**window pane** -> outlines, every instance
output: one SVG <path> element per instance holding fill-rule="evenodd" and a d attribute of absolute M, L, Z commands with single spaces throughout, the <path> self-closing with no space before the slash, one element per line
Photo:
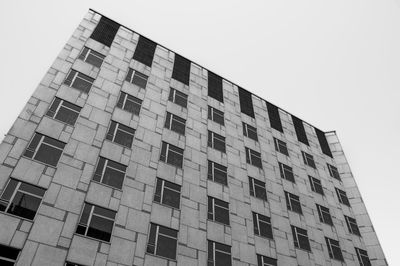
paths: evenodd
<path fill-rule="evenodd" d="M 41 199 L 38 198 L 30 195 L 24 194 L 18 191 L 15 196 L 7 212 L 28 219 L 33 220 L 33 219 L 40 204 L 41 200 Z"/>
<path fill-rule="evenodd" d="M 77 89 L 83 92 L 87 93 L 89 92 L 92 85 L 93 80 L 89 81 L 86 80 L 82 78 L 78 75 L 74 81 L 72 85 L 72 87 Z"/>
<path fill-rule="evenodd" d="M 9 184 L 8 182 L 7 186 L 3 192 L 1 199 L 6 200 L 10 200 L 11 197 L 15 190 L 18 183 L 16 180 L 12 179 L 10 179 Z"/>
<path fill-rule="evenodd" d="M 102 178 L 102 183 L 107 184 L 116 188 L 122 189 L 122 186 L 124 178 L 124 173 L 121 172 L 107 167 L 104 173 L 103 180 Z"/>
<path fill-rule="evenodd" d="M 91 219 L 89 228 L 87 234 L 87 236 L 106 241 L 109 241 L 111 237 L 111 234 L 113 226 L 113 221 L 99 217 L 95 215 L 93 215 Z"/>
<path fill-rule="evenodd" d="M 20 182 L 22 183 L 21 184 L 19 188 L 19 190 L 33 194 L 38 196 L 41 197 L 44 195 L 45 191 L 45 189 L 41 188 L 25 183 Z"/>
<path fill-rule="evenodd" d="M 220 208 L 219 206 L 215 206 L 215 212 L 214 217 L 215 215 L 215 221 L 220 222 L 224 224 L 229 225 L 229 211 L 226 209 Z"/>
<path fill-rule="evenodd" d="M 175 208 L 179 208 L 180 198 L 180 193 L 167 188 L 168 187 L 164 187 L 163 200 L 163 204 L 165 204 L 171 206 Z"/>
<path fill-rule="evenodd" d="M 177 258 L 176 257 L 177 240 L 159 234 L 156 254 L 161 256 L 173 259 Z"/>
<path fill-rule="evenodd" d="M 94 51 L 90 51 L 90 52 L 86 59 L 86 62 L 93 65 L 94 66 L 100 68 L 102 64 L 104 57 L 104 56 Z"/>
<path fill-rule="evenodd" d="M 55 117 L 55 119 L 66 123 L 72 125 L 74 125 L 78 117 L 79 113 L 78 113 L 75 111 L 73 111 L 62 106 L 61 106 Z"/>
<path fill-rule="evenodd" d="M 223 253 L 216 251 L 215 256 L 215 266 L 231 266 L 232 264 L 231 259 L 231 255 L 229 254 Z"/>
<path fill-rule="evenodd" d="M 124 146 L 127 147 L 131 148 L 132 146 L 133 139 L 133 135 L 123 131 L 119 130 L 117 130 L 114 140 L 114 142 L 115 142 Z"/>
<path fill-rule="evenodd" d="M 51 165 L 55 167 L 57 164 L 62 153 L 62 150 L 49 146 L 43 143 L 42 143 L 34 158 L 35 160 Z"/>

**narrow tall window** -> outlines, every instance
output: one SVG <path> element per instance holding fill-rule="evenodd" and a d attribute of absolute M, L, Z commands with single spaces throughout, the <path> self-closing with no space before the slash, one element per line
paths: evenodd
<path fill-rule="evenodd" d="M 281 163 L 279 163 L 279 167 L 281 176 L 282 178 L 294 183 L 295 181 L 294 175 L 292 167 L 289 167 L 288 165 Z"/>
<path fill-rule="evenodd" d="M 168 143 L 164 142 L 162 142 L 162 148 L 160 158 L 161 162 L 162 161 L 180 168 L 182 168 L 183 160 L 183 149 L 177 147 Z"/>
<path fill-rule="evenodd" d="M 138 61 L 149 67 L 153 66 L 152 65 L 154 55 L 157 44 L 150 40 L 140 35 L 139 40 L 134 53 L 133 59 Z"/>
<path fill-rule="evenodd" d="M 118 123 L 112 120 L 107 134 L 106 139 L 119 144 L 128 148 L 131 148 L 132 146 L 135 130 L 122 124 Z"/>
<path fill-rule="evenodd" d="M 243 122 L 242 124 L 243 128 L 243 135 L 249 138 L 255 140 L 253 141 L 258 141 L 257 130 L 256 128 L 250 125 Z"/>
<path fill-rule="evenodd" d="M 361 235 L 356 219 L 349 217 L 345 215 L 344 217 L 345 217 L 346 222 L 348 229 L 350 233 L 361 237 Z"/>
<path fill-rule="evenodd" d="M 122 187 L 125 175 L 126 170 L 126 166 L 121 164 L 102 157 L 100 157 L 93 178 L 96 181 L 113 187 L 118 189 L 122 189 Z"/>
<path fill-rule="evenodd" d="M 307 176 L 309 177 L 310 184 L 312 191 L 322 195 L 324 195 L 324 193 L 321 181 L 311 176 Z"/>
<path fill-rule="evenodd" d="M 95 40 L 109 47 L 110 47 L 120 26 L 119 24 L 105 17 L 101 17 L 101 18 L 95 29 L 91 35 L 90 38 Z"/>
<path fill-rule="evenodd" d="M 308 231 L 303 229 L 292 225 L 291 227 L 294 240 L 294 244 L 296 248 L 302 249 L 304 250 L 311 251 L 311 249 L 307 232 Z"/>
<path fill-rule="evenodd" d="M 276 259 L 269 257 L 258 254 L 257 255 L 257 266 L 277 266 L 277 259 Z"/>
<path fill-rule="evenodd" d="M 208 146 L 224 153 L 226 152 L 225 139 L 226 138 L 222 136 L 211 131 L 208 131 Z"/>
<path fill-rule="evenodd" d="M 5 266 L 11 266 L 15 265 L 17 259 L 19 254 L 20 250 L 17 249 L 12 247 L 1 245 L 0 246 L 0 265 Z"/>
<path fill-rule="evenodd" d="M 268 238 L 272 239 L 273 237 L 271 222 L 270 217 L 269 217 L 253 212 L 253 218 L 254 234 L 259 236 Z"/>
<path fill-rule="evenodd" d="M 208 96 L 209 96 L 223 103 L 223 95 L 222 82 L 222 78 L 219 76 L 209 71 L 208 72 Z"/>
<path fill-rule="evenodd" d="M 36 132 L 25 152 L 24 156 L 28 157 L 40 162 L 56 167 L 57 164 L 60 158 L 64 148 L 66 144 L 62 142 L 44 135 L 37 133 Z"/>
<path fill-rule="evenodd" d="M 267 106 L 267 109 L 269 117 L 271 128 L 273 128 L 283 133 L 282 123 L 281 122 L 279 112 L 279 108 L 274 105 L 268 102 L 266 102 Z"/>
<path fill-rule="evenodd" d="M 315 169 L 316 169 L 316 167 L 315 162 L 312 155 L 307 153 L 303 151 L 302 150 L 302 155 L 304 163 L 309 166 Z"/>
<path fill-rule="evenodd" d="M 142 100 L 139 99 L 124 92 L 121 92 L 117 105 L 117 107 L 129 112 L 135 115 L 139 115 L 142 103 Z"/>
<path fill-rule="evenodd" d="M 87 94 L 90 90 L 93 84 L 95 79 L 92 78 L 75 70 L 71 70 L 67 76 L 64 82 L 64 84 L 68 86 L 76 89 Z"/>
<path fill-rule="evenodd" d="M 227 180 L 227 167 L 224 166 L 209 160 L 208 163 L 208 179 L 214 181 L 214 182 L 222 184 L 226 186 L 228 185 Z"/>
<path fill-rule="evenodd" d="M 289 153 L 287 148 L 287 144 L 284 142 L 276 138 L 274 138 L 274 140 L 275 150 L 287 156 L 289 156 Z"/>
<path fill-rule="evenodd" d="M 257 167 L 262 168 L 262 164 L 261 155 L 260 153 L 255 151 L 251 149 L 246 147 L 245 149 L 246 153 L 246 161 L 247 163 Z"/>
<path fill-rule="evenodd" d="M 187 108 L 187 104 L 188 96 L 185 94 L 179 91 L 172 88 L 170 88 L 170 92 L 168 100 L 176 104 L 181 106 L 182 107 Z"/>
<path fill-rule="evenodd" d="M 250 195 L 252 196 L 266 201 L 267 199 L 267 195 L 266 191 L 265 182 L 260 181 L 251 177 L 249 177 L 249 179 Z"/>
<path fill-rule="evenodd" d="M 329 145 L 326 138 L 325 133 L 320 130 L 316 128 L 315 129 L 318 140 L 320 144 L 321 149 L 324 154 L 332 158 L 333 158 L 333 156 L 330 149 Z"/>
<path fill-rule="evenodd" d="M 332 218 L 330 214 L 329 208 L 327 208 L 323 206 L 316 204 L 317 210 L 319 216 L 319 220 L 323 223 L 333 226 L 333 223 Z"/>
<path fill-rule="evenodd" d="M 149 237 L 147 247 L 147 253 L 153 254 L 169 259 L 176 260 L 177 243 L 178 231 L 167 227 L 151 223 Z"/>
<path fill-rule="evenodd" d="M 105 56 L 87 47 L 84 47 L 80 54 L 78 58 L 79 59 L 92 65 L 98 68 L 100 68 L 104 60 Z"/>
<path fill-rule="evenodd" d="M 185 132 L 186 120 L 176 115 L 167 112 L 165 123 L 165 128 L 169 129 L 179 134 L 184 135 L 185 135 Z"/>
<path fill-rule="evenodd" d="M 221 125 L 224 125 L 224 113 L 221 111 L 220 111 L 213 107 L 209 106 L 208 107 L 208 119 L 209 119 Z"/>
<path fill-rule="evenodd" d="M 360 266 L 371 266 L 371 263 L 369 258 L 368 255 L 367 251 L 362 249 L 356 248 L 355 247 L 357 257 L 360 264 Z"/>
<path fill-rule="evenodd" d="M 340 181 L 341 181 L 340 175 L 337 168 L 335 166 L 328 164 L 327 165 L 329 172 L 330 176 Z"/>
<path fill-rule="evenodd" d="M 331 259 L 339 260 L 340 261 L 344 261 L 344 260 L 340 246 L 339 241 L 329 238 L 325 237 L 326 242 L 328 250 L 329 255 Z"/>
<path fill-rule="evenodd" d="M 59 121 L 63 122 L 72 126 L 74 125 L 79 115 L 81 109 L 82 108 L 78 106 L 56 97 L 53 102 L 46 114 L 46 115 Z"/>
<path fill-rule="evenodd" d="M 209 196 L 208 199 L 208 219 L 227 225 L 229 225 L 229 203 Z"/>
<path fill-rule="evenodd" d="M 0 201 L 0 211 L 8 213 L 31 220 L 33 220 L 40 205 L 45 192 L 45 189 L 34 186 L 30 184 L 13 179 L 9 179 L 9 180 L 1 196 Z"/>
<path fill-rule="evenodd" d="M 155 189 L 154 201 L 174 208 L 179 209 L 180 203 L 180 198 L 181 186 L 165 180 L 158 178 L 157 177 L 156 191 Z"/>
<path fill-rule="evenodd" d="M 285 191 L 285 196 L 288 210 L 301 214 L 302 214 L 302 210 L 299 196 L 293 194 Z"/>
<path fill-rule="evenodd" d="M 252 100 L 252 94 L 249 92 L 239 87 L 238 90 L 239 90 L 239 94 L 240 108 L 242 113 L 246 114 L 251 117 L 254 118 L 254 112 Z"/>
<path fill-rule="evenodd" d="M 125 80 L 137 86 L 142 89 L 145 89 L 147 84 L 148 78 L 148 76 L 141 73 L 131 68 L 129 68 L 128 73 Z"/>
<path fill-rule="evenodd" d="M 350 207 L 350 203 L 348 198 L 346 192 L 337 188 L 335 188 L 336 192 L 339 202 Z"/>
<path fill-rule="evenodd" d="M 208 240 L 208 259 L 207 266 L 230 266 L 232 265 L 231 252 L 231 247 L 227 245 L 212 241 Z"/>
<path fill-rule="evenodd" d="M 172 78 L 177 80 L 187 85 L 189 85 L 190 73 L 191 62 L 178 54 L 175 54 L 175 58 L 172 75 Z"/>
<path fill-rule="evenodd" d="M 296 134 L 298 141 L 299 141 L 305 144 L 305 145 L 309 145 L 309 144 L 308 140 L 307 135 L 304 128 L 303 121 L 296 117 L 292 115 L 292 119 L 294 126 Z"/>

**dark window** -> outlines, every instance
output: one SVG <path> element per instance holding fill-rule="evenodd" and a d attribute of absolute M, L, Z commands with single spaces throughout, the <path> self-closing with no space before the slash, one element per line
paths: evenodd
<path fill-rule="evenodd" d="M 168 112 L 167 113 L 164 127 L 178 133 L 179 134 L 183 135 L 185 134 L 185 130 L 186 120 Z"/>
<path fill-rule="evenodd" d="M 89 48 L 85 47 L 84 47 L 80 54 L 78 58 L 79 59 L 92 65 L 98 68 L 100 68 L 104 60 L 105 56 Z"/>
<path fill-rule="evenodd" d="M 180 203 L 180 198 L 181 186 L 165 180 L 158 178 L 157 179 L 156 189 L 154 197 L 154 201 L 171 207 L 179 209 Z"/>
<path fill-rule="evenodd" d="M 344 260 L 339 243 L 339 241 L 325 237 L 326 242 L 328 250 L 329 256 L 332 260 L 333 259 L 341 261 L 345 261 Z"/>
<path fill-rule="evenodd" d="M 312 191 L 313 191 L 322 195 L 324 195 L 324 192 L 322 186 L 321 181 L 311 176 L 307 176 L 309 177 L 310 184 Z"/>
<path fill-rule="evenodd" d="M 271 126 L 273 128 L 283 133 L 282 123 L 281 122 L 279 112 L 279 108 L 274 105 L 268 102 L 266 102 L 267 106 L 267 109 Z"/>
<path fill-rule="evenodd" d="M 124 92 L 121 92 L 117 105 L 117 107 L 127 111 L 133 114 L 138 115 L 139 115 L 141 107 L 142 102 L 143 101 L 139 99 Z"/>
<path fill-rule="evenodd" d="M 221 102 L 223 102 L 223 95 L 222 82 L 222 78 L 219 76 L 209 71 L 208 72 L 208 96 L 209 96 Z"/>
<path fill-rule="evenodd" d="M 173 78 L 187 85 L 189 85 L 190 73 L 191 62 L 185 58 L 177 54 L 175 54 L 175 59 L 173 68 L 172 77 Z"/>
<path fill-rule="evenodd" d="M 118 189 L 122 189 L 122 187 L 125 175 L 126 170 L 126 166 L 121 164 L 102 157 L 100 157 L 96 169 L 93 179 L 94 180 L 101 183 L 111 186 Z"/>
<path fill-rule="evenodd" d="M 299 141 L 307 145 L 309 145 L 309 144 L 305 129 L 304 128 L 303 121 L 296 117 L 292 115 L 292 118 L 296 134 L 298 141 Z"/>
<path fill-rule="evenodd" d="M 26 150 L 24 154 L 27 157 L 55 167 L 60 159 L 62 153 L 65 146 L 65 143 L 41 134 L 35 132 L 35 134 Z"/>
<path fill-rule="evenodd" d="M 257 130 L 256 128 L 247 124 L 243 122 L 242 124 L 243 128 L 243 135 L 247 137 L 256 141 L 258 141 Z"/>
<path fill-rule="evenodd" d="M 208 163 L 208 179 L 218 183 L 222 184 L 226 186 L 228 185 L 227 180 L 227 167 L 224 166 L 209 160 Z"/>
<path fill-rule="evenodd" d="M 208 146 L 224 153 L 226 152 L 225 141 L 225 137 L 222 136 L 211 131 L 208 131 Z"/>
<path fill-rule="evenodd" d="M 128 148 L 131 148 L 132 146 L 135 130 L 131 128 L 121 124 L 114 121 L 111 121 L 111 123 L 107 134 L 106 139 L 124 146 Z"/>
<path fill-rule="evenodd" d="M 187 107 L 187 104 L 188 96 L 185 94 L 172 88 L 170 88 L 169 100 L 168 98 L 168 100 L 185 108 Z"/>
<path fill-rule="evenodd" d="M 6 186 L 1 196 L 0 201 L 0 211 L 8 213 L 31 220 L 33 220 L 38 209 L 40 205 L 42 199 L 45 192 L 45 189 L 34 186 L 24 182 L 18 181 L 14 179 L 10 179 Z"/>
<path fill-rule="evenodd" d="M 346 216 L 344 216 L 346 221 L 347 226 L 350 233 L 361 237 L 361 234 L 358 226 L 357 223 L 356 219 Z"/>
<path fill-rule="evenodd" d="M 333 223 L 332 218 L 330 214 L 329 208 L 327 208 L 323 206 L 316 204 L 317 209 L 320 221 L 320 222 L 333 226 Z"/>
<path fill-rule="evenodd" d="M 262 164 L 261 155 L 260 153 L 246 147 L 246 162 L 249 164 L 253 165 L 257 167 L 262 168 Z"/>
<path fill-rule="evenodd" d="M 178 231 L 170 228 L 155 224 L 151 223 L 149 237 L 147 247 L 147 253 L 154 254 L 166 258 L 176 260 L 177 242 Z"/>
<path fill-rule="evenodd" d="M 180 168 L 182 168 L 183 160 L 183 149 L 177 147 L 168 143 L 164 142 L 162 142 L 162 148 L 160 158 L 161 162 L 162 161 Z"/>
<path fill-rule="evenodd" d="M 328 164 L 327 165 L 329 172 L 330 176 L 340 181 L 341 181 L 340 175 L 337 168 L 335 166 Z"/>
<path fill-rule="evenodd" d="M 362 249 L 356 248 L 355 248 L 358 260 L 360 264 L 360 266 L 371 266 L 371 263 L 369 258 L 368 255 L 367 251 Z"/>
<path fill-rule="evenodd" d="M 217 110 L 217 109 L 210 106 L 208 106 L 208 119 L 209 119 L 221 125 L 224 125 L 224 113 L 221 111 Z"/>
<path fill-rule="evenodd" d="M 302 249 L 304 250 L 311 251 L 311 249 L 307 233 L 307 232 L 308 231 L 303 229 L 292 225 L 291 227 L 294 240 L 294 244 L 296 248 Z"/>
<path fill-rule="evenodd" d="M 74 104 L 68 102 L 59 98 L 55 98 L 52 104 L 46 114 L 48 116 L 55 119 L 73 126 L 75 123 L 79 115 L 81 109 L 82 108 Z"/>
<path fill-rule="evenodd" d="M 274 140 L 275 150 L 287 156 L 289 156 L 289 154 L 286 143 L 276 138 L 274 138 Z"/>
<path fill-rule="evenodd" d="M 155 51 L 157 44 L 150 40 L 140 35 L 138 43 L 135 50 L 133 58 L 134 59 L 144 64 L 149 67 L 151 67 Z"/>
<path fill-rule="evenodd" d="M 337 188 L 335 188 L 336 192 L 339 202 L 350 207 L 350 203 L 348 198 L 346 192 Z"/>
<path fill-rule="evenodd" d="M 212 241 L 208 240 L 208 259 L 207 266 L 230 266 L 232 265 L 231 256 L 231 247 L 227 245 Z"/>
<path fill-rule="evenodd" d="M 269 217 L 253 212 L 253 218 L 254 234 L 259 236 L 268 238 L 272 239 L 273 237 L 271 222 L 270 217 Z"/>
<path fill-rule="evenodd" d="M 85 266 L 80 264 L 75 263 L 67 262 L 66 261 L 65 266 Z"/>
<path fill-rule="evenodd" d="M 252 100 L 252 94 L 249 92 L 239 87 L 239 96 L 241 112 L 253 118 L 254 118 L 254 112 Z"/>
<path fill-rule="evenodd" d="M 331 156 L 329 157 L 333 158 L 329 145 L 326 138 L 325 133 L 320 130 L 316 128 L 315 129 L 316 133 L 319 141 L 322 152 L 326 155 Z"/>
<path fill-rule="evenodd" d="M 257 254 L 257 265 L 260 266 L 277 266 L 277 259 L 272 258 L 265 256 Z"/>
<path fill-rule="evenodd" d="M 316 169 L 315 160 L 314 162 L 313 156 L 303 151 L 302 150 L 302 155 L 304 163 L 309 166 L 315 169 Z"/>
<path fill-rule="evenodd" d="M 119 24 L 105 17 L 101 17 L 101 18 L 95 29 L 90 37 L 91 38 L 109 47 L 110 47 L 120 26 Z"/>
<path fill-rule="evenodd" d="M 213 221 L 219 222 L 226 225 L 229 225 L 229 203 L 209 196 L 208 199 L 208 219 L 212 220 Z"/>
<path fill-rule="evenodd" d="M 145 89 L 147 84 L 148 78 L 148 76 L 141 73 L 137 71 L 130 68 L 129 67 L 128 73 L 125 80 L 128 82 L 133 84 L 137 86 L 142 89 Z"/>
<path fill-rule="evenodd" d="M 301 214 L 302 214 L 302 210 L 299 196 L 293 194 L 285 191 L 285 196 L 288 210 Z"/>
<path fill-rule="evenodd" d="M 77 70 L 71 70 L 68 75 L 64 82 L 64 84 L 68 86 L 76 89 L 85 93 L 89 93 L 94 81 L 94 79 L 86 75 L 76 71 Z"/>
<path fill-rule="evenodd" d="M 114 211 L 97 206 L 87 203 L 85 203 L 77 228 L 76 233 L 101 240 L 109 242 L 110 240 L 114 222 L 116 214 Z"/>
<path fill-rule="evenodd" d="M 294 183 L 295 181 L 294 175 L 292 167 L 289 167 L 289 166 L 282 163 L 279 163 L 279 167 L 281 176 L 282 178 Z"/>
<path fill-rule="evenodd" d="M 13 266 L 15 263 L 18 257 L 20 250 L 8 246 L 0 245 L 0 264 L 3 266 Z"/>
<path fill-rule="evenodd" d="M 265 182 L 260 181 L 251 177 L 249 177 L 249 183 L 250 191 L 250 195 L 263 200 L 267 200 L 266 188 L 265 187 Z"/>

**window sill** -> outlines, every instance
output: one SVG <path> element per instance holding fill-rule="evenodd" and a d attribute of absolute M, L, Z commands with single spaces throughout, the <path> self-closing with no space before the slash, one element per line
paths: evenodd
<path fill-rule="evenodd" d="M 110 188 L 114 190 L 120 191 L 122 193 L 123 191 L 121 187 L 121 189 L 105 184 L 95 180 L 91 179 L 91 182 L 104 186 Z"/>
<path fill-rule="evenodd" d="M 153 200 L 153 202 L 161 206 L 162 206 L 173 209 L 174 210 L 180 211 L 181 210 L 180 207 L 178 208 L 168 205 L 158 202 Z"/>
<path fill-rule="evenodd" d="M 209 219 L 206 220 L 220 225 L 221 225 L 231 228 L 230 224 L 224 224 L 224 223 Z"/>
<path fill-rule="evenodd" d="M 158 258 L 163 259 L 177 263 L 177 260 L 176 259 L 172 259 L 167 257 L 165 257 L 155 254 L 150 253 L 146 251 L 145 255 L 146 254 L 150 256 Z"/>
<path fill-rule="evenodd" d="M 112 242 L 103 240 L 88 236 L 79 234 L 75 232 L 74 233 L 73 235 L 76 236 L 74 235 L 81 237 L 89 239 L 95 241 L 106 244 L 111 245 L 111 243 Z M 112 238 L 112 235 L 111 236 Z"/>
<path fill-rule="evenodd" d="M 56 166 L 53 166 L 49 164 L 42 162 L 26 156 L 24 154 L 22 157 L 34 162 L 37 162 L 38 163 L 46 166 L 49 167 L 56 169 L 58 164 L 58 162 Z M 62 153 L 60 157 L 61 160 L 61 156 L 65 153 Z"/>

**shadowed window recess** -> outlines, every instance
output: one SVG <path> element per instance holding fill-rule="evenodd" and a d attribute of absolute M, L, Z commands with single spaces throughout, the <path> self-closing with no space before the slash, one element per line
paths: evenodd
<path fill-rule="evenodd" d="M 186 120 L 178 116 L 168 112 L 167 113 L 165 122 L 164 127 L 173 131 L 181 135 L 185 135 L 185 130 Z"/>
<path fill-rule="evenodd" d="M 297 227 L 292 225 L 291 227 L 294 241 L 294 246 L 297 248 L 309 251 L 311 251 L 311 248 L 307 232 L 307 230 Z"/>
<path fill-rule="evenodd" d="M 333 158 L 333 156 L 330 149 L 329 145 L 326 138 L 325 133 L 320 130 L 316 128 L 315 129 L 316 133 L 321 149 L 324 154 L 332 158 Z"/>
<path fill-rule="evenodd" d="M 208 71 L 208 96 L 213 98 L 223 103 L 224 102 L 223 97 L 222 78 L 212 72 Z"/>
<path fill-rule="evenodd" d="M 267 199 L 267 195 L 266 191 L 265 182 L 255 179 L 249 176 L 249 181 L 250 195 L 252 196 L 266 201 Z"/>
<path fill-rule="evenodd" d="M 20 252 L 20 250 L 15 248 L 3 245 L 0 245 L 0 265 L 5 266 L 11 266 L 15 265 L 17 259 Z"/>
<path fill-rule="evenodd" d="M 287 156 L 289 156 L 288 147 L 287 149 L 287 144 L 284 142 L 276 138 L 274 138 L 274 142 L 275 150 Z"/>
<path fill-rule="evenodd" d="M 150 232 L 147 247 L 147 253 L 153 254 L 169 259 L 175 260 L 176 258 L 177 245 L 178 231 L 173 229 L 152 223 L 151 222 L 150 228 Z"/>
<path fill-rule="evenodd" d="M 270 217 L 265 216 L 258 213 L 253 212 L 253 218 L 254 234 L 259 236 L 268 238 L 273 239 L 273 236 L 271 222 Z"/>
<path fill-rule="evenodd" d="M 142 103 L 142 100 L 126 93 L 125 92 L 121 92 L 117 105 L 117 107 L 129 112 L 135 115 L 139 115 Z"/>
<path fill-rule="evenodd" d="M 329 172 L 330 176 L 340 181 L 341 181 L 340 175 L 338 169 L 334 166 L 327 163 L 327 165 Z"/>
<path fill-rule="evenodd" d="M 241 112 L 253 118 L 255 117 L 254 114 L 254 110 L 252 100 L 252 94 L 249 92 L 239 87 L 239 96 L 240 106 Z"/>
<path fill-rule="evenodd" d="M 119 144 L 125 147 L 130 148 L 132 147 L 133 139 L 134 139 L 135 129 L 126 126 L 120 123 L 113 121 L 112 120 L 107 133 L 106 138 L 106 139 Z"/>
<path fill-rule="evenodd" d="M 294 126 L 296 134 L 298 141 L 299 141 L 306 145 L 310 145 L 309 144 L 306 132 L 304 126 L 303 121 L 296 117 L 297 116 L 292 115 L 292 119 Z"/>
<path fill-rule="evenodd" d="M 185 58 L 177 54 L 175 54 L 175 58 L 172 75 L 172 78 L 177 80 L 185 84 L 185 85 L 189 85 L 190 73 L 191 62 Z"/>
<path fill-rule="evenodd" d="M 299 214 L 302 214 L 302 210 L 299 196 L 293 194 L 285 191 L 285 195 L 287 208 L 289 210 L 295 212 Z"/>
<path fill-rule="evenodd" d="M 316 169 L 316 167 L 314 159 L 312 155 L 307 153 L 303 151 L 302 150 L 302 155 L 304 164 L 305 164 L 315 169 Z"/>
<path fill-rule="evenodd" d="M 247 163 L 257 167 L 260 168 L 262 168 L 262 164 L 261 155 L 260 153 L 253 150 L 249 148 L 245 147 L 246 157 L 246 161 Z"/>
<path fill-rule="evenodd" d="M 289 166 L 285 164 L 281 163 L 279 163 L 280 174 L 282 178 L 294 183 L 295 183 L 295 180 L 293 171 L 292 167 Z"/>
<path fill-rule="evenodd" d="M 209 160 L 208 163 L 208 179 L 226 186 L 228 185 L 227 180 L 227 167 L 224 166 Z"/>
<path fill-rule="evenodd" d="M 181 106 L 182 107 L 186 108 L 187 106 L 188 95 L 181 92 L 172 88 L 170 88 L 170 92 L 168 100 L 176 104 Z"/>
<path fill-rule="evenodd" d="M 129 69 L 127 75 L 125 79 L 126 81 L 135 85 L 142 89 L 145 89 L 148 81 L 148 76 L 130 68 Z"/>
<path fill-rule="evenodd" d="M 76 89 L 84 93 L 88 94 L 93 84 L 95 79 L 88 76 L 75 70 L 71 70 L 67 76 L 64 82 L 64 84 L 68 86 Z"/>
<path fill-rule="evenodd" d="M 229 219 L 229 203 L 209 196 L 208 199 L 208 219 L 214 221 L 227 225 L 229 225 L 230 224 Z"/>
<path fill-rule="evenodd" d="M 356 248 L 355 247 L 357 257 L 360 264 L 360 266 L 371 266 L 371 263 L 369 258 L 368 255 L 367 251 L 362 249 Z"/>
<path fill-rule="evenodd" d="M 182 168 L 183 160 L 183 152 L 184 150 L 178 147 L 165 142 L 162 142 L 162 147 L 161 151 L 160 160 L 164 162 L 180 168 Z"/>
<path fill-rule="evenodd" d="M 165 205 L 178 209 L 179 209 L 180 203 L 180 198 L 181 186 L 171 182 L 158 178 L 157 179 L 156 188 L 154 197 L 154 201 L 159 203 Z"/>
<path fill-rule="evenodd" d="M 208 240 L 208 259 L 207 266 L 231 266 L 232 264 L 231 251 L 231 247 L 227 245 L 212 241 Z"/>
<path fill-rule="evenodd" d="M 333 223 L 332 218 L 330 214 L 329 208 L 327 208 L 318 204 L 316 204 L 318 214 L 320 222 L 333 226 Z"/>
<path fill-rule="evenodd" d="M 277 259 L 276 259 L 269 257 L 258 254 L 257 255 L 257 266 L 277 266 Z"/>
<path fill-rule="evenodd" d="M 50 137 L 37 133 L 35 134 L 26 150 L 25 151 L 24 156 L 49 165 L 55 167 L 56 167 L 59 160 L 62 154 L 64 148 L 66 144 L 65 143 Z"/>
<path fill-rule="evenodd" d="M 356 219 L 350 217 L 345 215 L 345 217 L 344 215 L 346 221 L 347 227 L 350 233 L 361 237 L 361 235 Z"/>
<path fill-rule="evenodd" d="M 80 54 L 78 58 L 79 59 L 92 65 L 98 68 L 100 68 L 103 62 L 105 57 L 104 55 L 93 50 L 87 47 L 84 47 Z"/>
<path fill-rule="evenodd" d="M 224 113 L 213 107 L 209 106 L 208 107 L 208 119 L 209 119 L 223 126 L 224 126 Z"/>
<path fill-rule="evenodd" d="M 105 17 L 101 17 L 101 18 L 95 29 L 91 35 L 90 38 L 95 40 L 109 47 L 110 47 L 120 26 L 119 24 Z"/>
<path fill-rule="evenodd" d="M 336 188 L 335 189 L 339 202 L 349 207 L 350 207 L 350 203 L 348 198 L 346 192 L 340 189 Z"/>
<path fill-rule="evenodd" d="M 142 36 L 140 36 L 140 37 L 133 56 L 133 59 L 138 61 L 151 68 L 153 60 L 155 51 L 157 44 L 154 42 Z"/>
<path fill-rule="evenodd" d="M 243 122 L 242 121 L 243 131 L 243 135 L 249 138 L 255 140 L 253 141 L 258 141 L 257 130 L 256 128 L 250 125 Z"/>
<path fill-rule="evenodd" d="M 324 193 L 321 181 L 320 180 L 315 178 L 311 176 L 308 176 L 310 183 L 310 184 L 312 191 L 322 195 L 323 197 Z"/>
<path fill-rule="evenodd" d="M 325 237 L 326 242 L 328 250 L 329 256 L 332 260 L 333 259 L 341 261 L 345 261 L 344 260 L 340 246 L 339 241 L 329 238 Z"/>
<path fill-rule="evenodd" d="M 118 189 L 122 189 L 124 179 L 127 166 L 121 164 L 103 157 L 100 157 L 93 177 L 93 180 L 110 186 Z"/>
<path fill-rule="evenodd" d="M 56 97 L 50 107 L 46 114 L 48 116 L 59 121 L 63 122 L 72 126 L 74 125 L 78 117 L 81 110 L 81 107 Z"/>
<path fill-rule="evenodd" d="M 279 108 L 274 105 L 268 102 L 266 102 L 268 115 L 269 117 L 271 128 L 275 129 L 283 133 L 283 129 L 279 113 Z"/>
<path fill-rule="evenodd" d="M 208 131 L 208 146 L 224 153 L 226 152 L 225 137 L 222 136 L 211 131 Z"/>

